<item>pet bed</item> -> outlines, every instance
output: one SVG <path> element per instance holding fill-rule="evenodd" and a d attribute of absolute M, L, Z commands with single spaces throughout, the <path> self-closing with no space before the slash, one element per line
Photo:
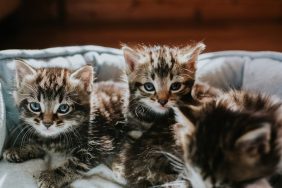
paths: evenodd
<path fill-rule="evenodd" d="M 75 69 L 85 64 L 90 64 L 95 67 L 97 82 L 103 80 L 120 80 L 124 67 L 124 60 L 121 51 L 117 49 L 95 46 L 74 46 L 72 47 L 61 47 L 38 50 L 8 50 L 0 51 L 0 151 L 3 151 L 4 142 L 11 131 L 18 124 L 18 113 L 12 97 L 14 86 L 15 69 L 14 60 L 19 58 L 27 60 L 29 64 L 35 67 L 50 66 L 57 66 Z M 219 52 L 201 54 L 197 65 L 198 69 L 196 76 L 196 80 L 206 82 L 214 86 L 227 90 L 231 88 L 236 89 L 244 89 L 276 95 L 282 99 L 282 53 L 276 52 L 258 52 L 236 51 L 223 51 Z M 5 188 L 9 187 L 18 188 L 33 188 L 37 187 L 33 176 L 46 168 L 45 161 L 41 159 L 37 159 L 18 164 L 9 163 L 4 160 L 0 161 L 0 188 Z M 123 179 L 113 174 L 105 165 L 101 165 L 91 170 L 92 176 L 86 179 L 78 180 L 72 183 L 71 187 L 121 187 L 114 182 L 124 183 Z"/>

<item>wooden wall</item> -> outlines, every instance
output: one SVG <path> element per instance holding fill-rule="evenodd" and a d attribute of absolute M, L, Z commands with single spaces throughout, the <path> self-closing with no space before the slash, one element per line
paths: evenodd
<path fill-rule="evenodd" d="M 276 19 L 282 17 L 282 0 L 78 0 L 67 0 L 66 9 L 69 20 L 82 21 L 135 21 L 166 20 L 178 20 L 201 21 L 228 20 L 257 20 Z"/>
<path fill-rule="evenodd" d="M 25 6 L 24 13 L 30 20 L 47 19 L 53 19 L 59 17 L 65 21 L 72 23 L 83 23 L 118 22 L 132 22 L 173 21 L 181 22 L 182 21 L 196 22 L 225 21 L 253 21 L 282 20 L 282 0 L 39 0 L 25 0 L 24 6 Z"/>
<path fill-rule="evenodd" d="M 56 46 L 92 44 L 115 47 L 120 47 L 120 43 L 124 43 L 135 44 L 139 43 L 152 44 L 161 44 L 180 45 L 185 44 L 191 40 L 204 41 L 208 46 L 206 51 L 233 50 L 269 50 L 282 51 L 282 0 L 21 0 L 22 5 L 18 13 L 4 24 L 0 25 L 0 49 L 17 48 L 43 48 Z"/>

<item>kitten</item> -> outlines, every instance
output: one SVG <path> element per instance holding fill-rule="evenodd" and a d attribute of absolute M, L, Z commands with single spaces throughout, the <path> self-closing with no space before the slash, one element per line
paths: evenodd
<path fill-rule="evenodd" d="M 166 183 L 176 178 L 176 172 L 172 169 L 168 159 L 163 155 L 163 151 L 174 152 L 179 149 L 175 147 L 173 135 L 171 131 L 171 126 L 174 122 L 174 114 L 172 108 L 180 100 L 192 105 L 191 89 L 194 82 L 196 67 L 196 62 L 199 54 L 206 47 L 202 42 L 181 48 L 171 48 L 167 46 L 155 46 L 151 47 L 143 46 L 140 48 L 134 49 L 127 47 L 123 47 L 124 56 L 127 66 L 127 75 L 129 86 L 129 100 L 127 118 L 130 130 L 128 135 L 133 139 L 132 143 L 126 144 L 118 162 L 124 165 L 123 173 L 130 187 L 145 187 Z"/>
<path fill-rule="evenodd" d="M 55 168 L 50 167 L 36 175 L 39 187 L 43 188 L 48 187 L 61 187 L 69 184 L 75 180 L 82 177 L 88 171 L 102 162 L 107 164 L 111 162 L 110 160 L 120 149 L 126 127 L 124 116 L 125 105 L 125 101 L 127 90 L 126 85 L 110 82 L 93 83 L 93 69 L 90 65 L 86 65 L 73 72 L 67 69 L 61 68 L 44 68 L 36 69 L 24 62 L 16 61 L 16 77 L 17 89 L 15 95 L 16 103 L 20 112 L 20 132 L 23 136 L 19 143 L 12 146 L 4 152 L 4 158 L 10 162 L 23 162 L 30 159 L 37 158 L 42 158 L 52 152 L 58 152 L 65 156 L 66 159 L 63 164 Z"/>
<path fill-rule="evenodd" d="M 232 91 L 225 93 L 214 88 L 204 85 L 197 85 L 197 91 L 203 100 L 207 96 L 204 102 L 199 106 L 181 106 L 175 109 L 178 124 L 175 125 L 176 137 L 184 152 L 184 160 L 188 169 L 198 168 L 204 179 L 209 179 L 213 187 L 271 187 L 265 179 L 275 173 L 281 167 L 282 125 L 282 102 L 275 98 L 259 94 L 243 91 Z M 188 173 L 186 173 L 186 178 L 192 180 Z M 199 187 L 197 184 L 193 187 Z"/>
<path fill-rule="evenodd" d="M 166 118 L 171 115 L 171 107 L 175 106 L 176 102 L 181 100 L 191 104 L 193 100 L 190 94 L 195 78 L 196 66 L 196 62 L 199 54 L 205 49 L 205 45 L 202 43 L 196 43 L 191 45 L 188 45 L 182 48 L 163 46 L 142 46 L 139 48 L 133 49 L 126 46 L 123 49 L 125 61 L 127 65 L 126 73 L 130 91 L 129 100 L 128 121 L 136 126 L 135 130 L 145 131 L 150 128 L 155 121 Z"/>

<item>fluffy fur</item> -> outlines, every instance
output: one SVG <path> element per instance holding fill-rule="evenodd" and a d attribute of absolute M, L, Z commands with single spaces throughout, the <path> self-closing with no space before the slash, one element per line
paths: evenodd
<path fill-rule="evenodd" d="M 205 180 L 210 180 L 212 187 L 261 187 L 270 186 L 265 179 L 277 172 L 281 167 L 281 157 L 282 111 L 282 102 L 275 98 L 250 92 L 238 91 L 232 91 L 225 93 L 205 85 L 197 85 L 197 89 L 202 100 L 207 96 L 204 103 L 199 106 L 181 106 L 175 109 L 177 116 L 177 120 L 179 124 L 175 124 L 176 135 L 179 145 L 181 145 L 184 151 L 184 159 L 187 165 L 196 167 Z"/>
<path fill-rule="evenodd" d="M 190 94 L 194 81 L 196 69 L 196 62 L 199 54 L 204 50 L 205 46 L 203 43 L 197 43 L 195 44 L 186 46 L 182 48 L 163 46 L 142 46 L 139 48 L 134 49 L 127 47 L 123 47 L 124 55 L 127 65 L 127 78 L 128 78 L 130 94 L 129 111 L 128 117 L 130 122 L 137 120 L 136 127 L 134 128 L 141 130 L 147 130 L 154 121 L 167 116 L 170 113 L 171 107 L 175 106 L 177 101 L 184 101 L 188 103 L 193 102 Z M 153 89 L 150 92 L 146 87 L 149 83 Z"/>
<path fill-rule="evenodd" d="M 171 126 L 174 122 L 174 114 L 172 108 L 180 100 L 187 103 L 192 104 L 191 89 L 194 82 L 196 67 L 195 63 L 199 54 L 206 47 L 201 43 L 195 44 L 180 48 L 173 48 L 166 46 L 156 46 L 150 47 L 144 46 L 134 49 L 127 47 L 123 48 L 124 55 L 127 65 L 127 74 L 129 85 L 129 101 L 127 118 L 130 130 L 129 135 L 132 139 L 132 143 L 127 143 L 123 151 L 117 164 L 124 166 L 123 173 L 128 182 L 128 185 L 132 187 L 146 187 L 154 185 L 159 185 L 176 179 L 177 174 L 170 164 L 166 156 L 164 156 L 163 151 L 175 153 L 178 149 L 175 145 Z"/>
<path fill-rule="evenodd" d="M 61 187 L 70 183 L 76 179 L 81 178 L 88 170 L 102 162 L 107 164 L 111 162 L 111 159 L 120 149 L 121 142 L 124 138 L 124 131 L 126 127 L 124 116 L 124 111 L 125 99 L 127 91 L 126 85 L 119 84 L 111 82 L 104 82 L 93 84 L 93 67 L 86 65 L 73 72 L 67 69 L 59 68 L 44 68 L 36 69 L 23 62 L 18 61 L 16 64 L 16 76 L 17 90 L 15 94 L 16 102 L 20 112 L 20 123 L 17 129 L 15 136 L 10 144 L 10 148 L 4 152 L 4 158 L 11 162 L 22 162 L 34 158 L 42 158 L 51 152 L 55 152 L 65 156 L 66 160 L 63 164 L 55 168 L 50 167 L 36 176 L 39 187 Z"/>

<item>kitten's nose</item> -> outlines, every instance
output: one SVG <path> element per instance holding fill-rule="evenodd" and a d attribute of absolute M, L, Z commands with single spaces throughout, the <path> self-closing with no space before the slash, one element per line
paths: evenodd
<path fill-rule="evenodd" d="M 51 122 L 43 122 L 43 124 L 47 129 L 54 123 Z"/>
<path fill-rule="evenodd" d="M 163 106 L 169 101 L 166 99 L 158 99 L 158 102 Z"/>

